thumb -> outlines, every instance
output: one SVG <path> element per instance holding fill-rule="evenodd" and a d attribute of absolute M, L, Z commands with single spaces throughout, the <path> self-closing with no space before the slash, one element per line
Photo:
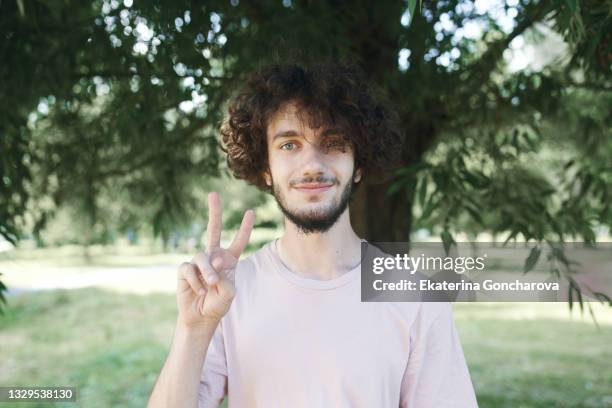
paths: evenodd
<path fill-rule="evenodd" d="M 230 303 L 233 299 L 235 295 L 236 291 L 235 286 L 226 278 L 222 278 L 216 285 L 217 292 L 223 302 Z"/>

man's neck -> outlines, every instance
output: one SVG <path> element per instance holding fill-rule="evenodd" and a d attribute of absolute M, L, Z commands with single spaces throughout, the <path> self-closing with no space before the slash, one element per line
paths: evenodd
<path fill-rule="evenodd" d="M 290 220 L 285 219 L 285 232 L 278 242 L 278 250 L 282 261 L 296 274 L 309 279 L 327 280 L 336 278 L 353 269 L 359 265 L 361 257 L 360 240 L 351 227 L 348 207 L 334 225 L 324 233 L 317 233 L 303 234 Z"/>

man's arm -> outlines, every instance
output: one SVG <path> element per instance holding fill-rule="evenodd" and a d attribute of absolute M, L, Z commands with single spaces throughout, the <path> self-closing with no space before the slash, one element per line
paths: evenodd
<path fill-rule="evenodd" d="M 170 352 L 155 385 L 148 403 L 147 407 L 151 408 L 162 407 L 198 407 L 198 391 L 202 369 L 207 352 L 218 323 L 214 321 L 207 321 L 200 325 L 189 327 L 178 320 Z"/>
<path fill-rule="evenodd" d="M 254 212 L 250 210 L 246 211 L 238 232 L 228 249 L 221 248 L 220 243 L 222 223 L 222 207 L 218 193 L 212 192 L 208 194 L 209 212 L 209 219 L 207 227 L 207 241 L 206 250 L 195 255 L 192 261 L 181 264 L 178 271 L 177 294 L 178 317 L 173 342 L 167 359 L 151 394 L 147 407 L 189 407 L 196 408 L 198 405 L 200 382 L 205 359 L 214 360 L 213 354 L 222 355 L 221 346 L 213 347 L 215 353 L 208 353 L 209 347 L 222 318 L 228 311 L 235 295 L 235 285 L 231 277 L 241 255 L 247 245 L 254 222 Z M 217 387 L 211 393 L 207 390 L 202 393 L 202 402 L 207 404 L 218 397 L 220 381 L 203 379 L 204 386 L 214 383 Z M 219 369 L 217 360 L 214 365 Z"/>

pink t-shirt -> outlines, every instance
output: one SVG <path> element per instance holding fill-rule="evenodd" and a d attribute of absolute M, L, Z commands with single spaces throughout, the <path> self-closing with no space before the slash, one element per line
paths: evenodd
<path fill-rule="evenodd" d="M 235 273 L 236 295 L 228 312 L 221 321 L 210 345 L 203 367 L 199 391 L 199 408 L 217 407 L 227 394 L 229 407 L 267 408 L 280 407 L 302 408 L 323 407 L 377 407 L 478 407 L 449 303 L 389 302 L 360 302 L 360 266 L 332 280 L 318 280 L 303 278 L 287 268 L 280 260 L 274 240 L 238 263 Z"/>

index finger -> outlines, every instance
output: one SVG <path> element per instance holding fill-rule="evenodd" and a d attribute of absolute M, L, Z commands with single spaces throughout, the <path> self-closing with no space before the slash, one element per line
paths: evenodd
<path fill-rule="evenodd" d="M 220 239 L 222 223 L 222 212 L 220 199 L 218 193 L 214 192 L 209 192 L 208 197 L 209 213 L 207 229 L 207 249 L 211 250 L 220 247 Z"/>
<path fill-rule="evenodd" d="M 247 210 L 244 215 L 241 225 L 229 248 L 228 249 L 233 256 L 238 259 L 248 243 L 255 219 L 255 215 L 253 210 Z"/>

